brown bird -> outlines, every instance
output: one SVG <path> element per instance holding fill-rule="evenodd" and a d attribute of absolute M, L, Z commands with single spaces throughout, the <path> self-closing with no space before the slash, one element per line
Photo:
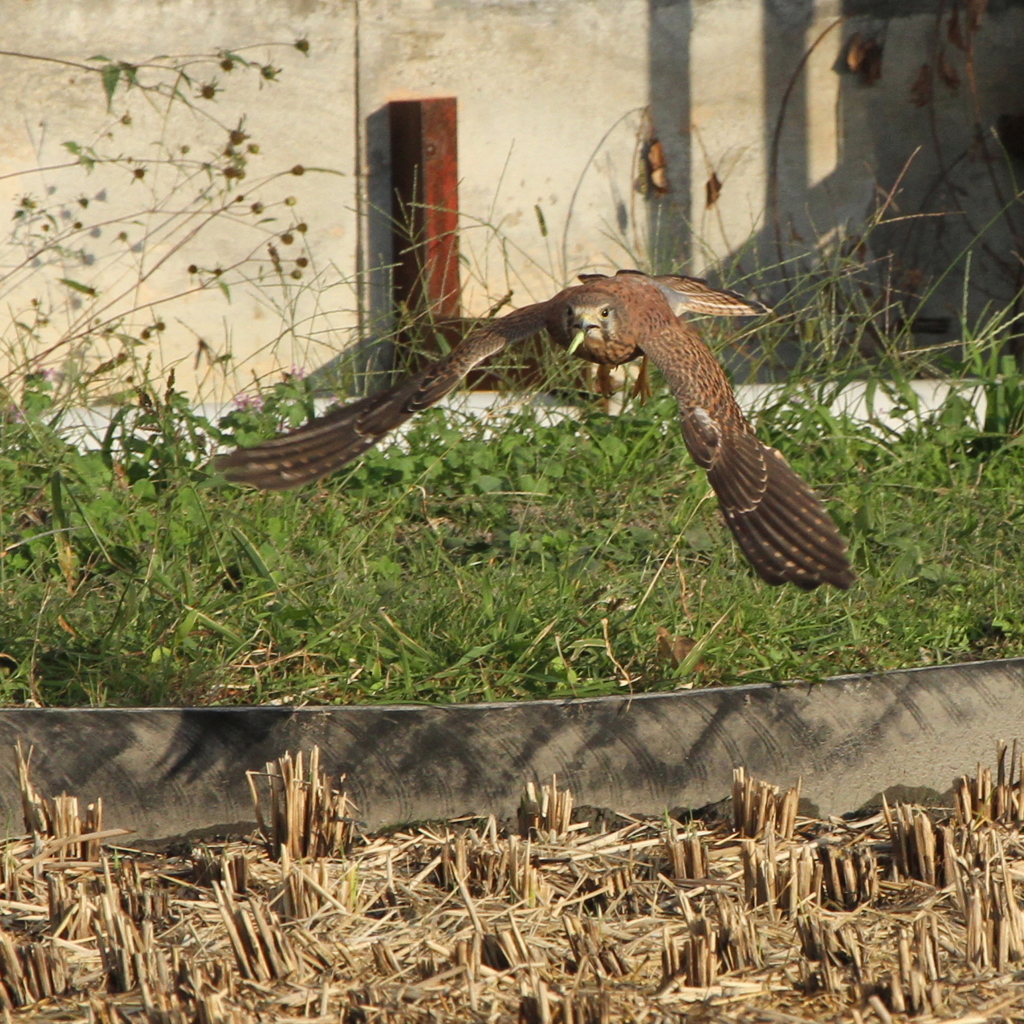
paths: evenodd
<path fill-rule="evenodd" d="M 590 274 L 547 301 L 527 306 L 475 329 L 449 355 L 389 389 L 332 410 L 300 428 L 253 447 L 234 451 L 214 463 L 229 481 L 275 490 L 299 486 L 338 470 L 419 411 L 427 409 L 451 392 L 467 373 L 490 356 L 543 330 L 570 352 L 595 363 L 618 365 L 645 354 L 661 371 L 678 400 L 686 449 L 706 472 L 726 522 L 757 573 L 772 586 L 789 581 L 808 591 L 826 582 L 845 590 L 855 582 L 843 539 L 814 491 L 793 471 L 781 453 L 758 440 L 740 408 L 725 372 L 693 327 L 680 316 L 684 311 L 725 315 L 754 315 L 768 311 L 763 305 L 731 292 L 715 289 L 702 280 L 681 276 L 652 277 L 635 271 L 620 271 L 614 278 Z"/>

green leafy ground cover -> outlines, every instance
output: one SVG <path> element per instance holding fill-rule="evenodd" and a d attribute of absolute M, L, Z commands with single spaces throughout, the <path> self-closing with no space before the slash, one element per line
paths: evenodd
<path fill-rule="evenodd" d="M 767 587 L 753 575 L 718 518 L 713 496 L 682 448 L 674 401 L 662 390 L 616 417 L 585 405 L 581 420 L 543 426 L 528 408 L 494 437 L 454 414 L 434 410 L 417 419 L 406 446 L 372 451 L 349 471 L 302 492 L 265 495 L 228 487 L 208 475 L 206 429 L 220 439 L 252 440 L 307 415 L 311 399 L 303 381 L 288 380 L 266 395 L 264 408 L 241 408 L 216 427 L 198 421 L 181 394 L 143 389 L 123 409 L 102 450 L 83 454 L 62 440 L 46 377 L 29 380 L 19 413 L 0 422 L 0 696 L 7 702 L 118 704 L 295 701 L 451 701 L 578 696 L 792 679 L 1024 653 L 1023 447 L 1017 440 L 1020 381 L 1009 362 L 988 380 L 989 420 L 979 426 L 960 396 L 898 433 L 834 417 L 826 406 L 834 387 L 798 388 L 758 415 L 758 431 L 818 487 L 848 539 L 861 581 L 848 593 Z"/>

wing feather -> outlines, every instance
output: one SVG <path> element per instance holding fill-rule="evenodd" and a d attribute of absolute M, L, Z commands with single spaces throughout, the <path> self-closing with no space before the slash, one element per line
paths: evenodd
<path fill-rule="evenodd" d="M 703 279 L 682 275 L 665 275 L 651 276 L 636 270 L 618 270 L 616 280 L 634 280 L 639 284 L 652 285 L 660 291 L 672 309 L 674 315 L 679 316 L 686 312 L 724 316 L 753 316 L 769 313 L 772 309 L 755 299 L 747 298 L 732 290 L 716 288 Z M 585 283 L 609 278 L 601 273 L 579 274 L 579 279 Z"/>
<path fill-rule="evenodd" d="M 777 450 L 760 442 L 738 407 L 730 383 L 713 355 L 693 329 L 679 321 L 660 332 L 651 332 L 641 346 L 670 383 L 680 407 L 684 441 L 694 460 L 706 470 L 725 521 L 757 573 L 770 584 L 793 583 L 807 590 L 825 583 L 847 590 L 855 581 L 842 536 L 817 495 Z"/>
<path fill-rule="evenodd" d="M 856 581 L 848 560 L 845 542 L 816 494 L 777 451 L 764 445 L 751 433 L 740 431 L 726 437 L 708 474 L 709 480 L 718 497 L 725 521 L 759 574 L 770 583 L 790 582 L 809 590 L 823 583 L 829 583 L 846 590 Z M 763 476 L 754 476 L 749 470 L 755 463 L 764 467 Z"/>
<path fill-rule="evenodd" d="M 706 280 L 682 275 L 661 275 L 651 279 L 663 293 L 676 316 L 689 312 L 723 316 L 754 316 L 771 312 L 770 308 L 757 300 L 745 297 L 734 291 L 712 287 Z"/>
<path fill-rule="evenodd" d="M 215 460 L 214 466 L 228 481 L 248 484 L 268 490 L 281 490 L 300 486 L 342 468 L 416 413 L 432 406 L 448 395 L 473 368 L 509 345 L 526 339 L 544 328 L 550 302 L 523 307 L 474 331 L 443 359 L 389 389 L 332 410 L 301 427 L 250 448 L 240 448 Z"/>

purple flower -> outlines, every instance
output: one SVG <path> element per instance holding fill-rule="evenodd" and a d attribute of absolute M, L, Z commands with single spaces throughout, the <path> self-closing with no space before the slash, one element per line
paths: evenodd
<path fill-rule="evenodd" d="M 235 407 L 240 410 L 249 410 L 257 412 L 262 411 L 264 404 L 263 396 L 259 394 L 253 395 L 243 392 L 235 396 L 234 401 Z"/>

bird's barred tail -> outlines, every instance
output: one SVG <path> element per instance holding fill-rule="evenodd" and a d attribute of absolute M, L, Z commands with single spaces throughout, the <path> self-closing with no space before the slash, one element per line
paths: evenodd
<path fill-rule="evenodd" d="M 857 580 L 847 556 L 847 547 L 838 529 L 814 491 L 790 466 L 780 452 L 763 444 L 750 432 L 731 433 L 724 442 L 707 476 L 718 497 L 724 518 L 744 553 L 759 575 L 768 583 L 774 585 L 790 582 L 808 591 L 827 583 L 846 590 Z"/>

